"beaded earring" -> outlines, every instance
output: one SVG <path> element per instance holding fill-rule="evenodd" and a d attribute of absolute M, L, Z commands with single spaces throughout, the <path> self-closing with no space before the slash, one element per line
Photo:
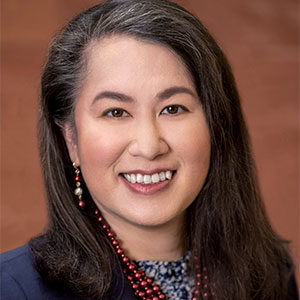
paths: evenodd
<path fill-rule="evenodd" d="M 82 195 L 83 191 L 81 187 L 80 187 L 81 185 L 80 180 L 81 182 L 80 171 L 76 165 L 75 161 L 74 163 L 73 161 L 73 166 L 75 170 L 75 177 L 76 187 L 74 191 L 74 193 L 78 198 L 78 206 L 82 208 L 85 206 L 85 202 L 82 199 Z"/>

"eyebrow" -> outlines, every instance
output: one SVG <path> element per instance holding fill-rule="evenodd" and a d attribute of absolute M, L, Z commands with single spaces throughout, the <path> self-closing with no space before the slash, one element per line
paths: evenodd
<path fill-rule="evenodd" d="M 111 91 L 104 91 L 100 93 L 96 95 L 96 96 L 94 99 L 92 104 L 93 104 L 99 100 L 104 98 L 113 99 L 122 102 L 134 102 L 134 99 L 131 97 L 122 93 Z"/>
<path fill-rule="evenodd" d="M 197 97 L 194 92 L 190 89 L 182 86 L 175 86 L 167 89 L 159 93 L 156 97 L 159 100 L 164 100 L 168 99 L 177 94 L 188 94 L 195 98 L 197 98 Z M 135 100 L 131 97 L 125 94 L 113 91 L 104 91 L 98 94 L 97 94 L 93 101 L 92 105 L 93 104 L 99 100 L 104 98 L 113 99 L 122 102 L 134 102 Z"/>
<path fill-rule="evenodd" d="M 181 86 L 173 86 L 175 87 L 171 87 L 161 92 L 157 95 L 157 98 L 160 100 L 164 100 L 169 98 L 177 94 L 188 94 L 194 97 L 195 98 L 197 98 L 193 91 L 191 89 Z"/>

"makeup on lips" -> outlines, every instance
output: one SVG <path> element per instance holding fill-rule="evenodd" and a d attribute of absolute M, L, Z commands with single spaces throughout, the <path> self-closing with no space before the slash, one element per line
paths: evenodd
<path fill-rule="evenodd" d="M 170 170 L 162 170 L 158 171 L 150 172 L 141 171 L 137 171 L 125 173 L 121 173 L 121 177 L 127 186 L 134 192 L 141 194 L 147 195 L 151 195 L 164 189 L 171 182 L 173 177 L 176 173 L 176 171 Z"/>

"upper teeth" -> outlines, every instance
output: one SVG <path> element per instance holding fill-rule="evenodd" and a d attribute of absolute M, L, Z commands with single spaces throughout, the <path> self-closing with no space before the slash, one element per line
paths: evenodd
<path fill-rule="evenodd" d="M 164 181 L 167 179 L 170 180 L 172 177 L 172 172 L 168 170 L 169 171 L 163 171 L 159 173 L 158 173 L 143 175 L 139 173 L 135 174 L 130 174 L 126 173 L 124 174 L 124 178 L 128 181 L 132 183 L 150 184 L 154 184 L 159 182 Z"/>

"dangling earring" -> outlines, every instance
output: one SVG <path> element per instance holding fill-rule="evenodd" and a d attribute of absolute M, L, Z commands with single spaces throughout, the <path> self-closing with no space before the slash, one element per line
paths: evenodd
<path fill-rule="evenodd" d="M 73 164 L 73 168 L 74 166 L 76 177 L 75 175 L 76 189 L 75 188 L 74 193 L 78 198 L 78 206 L 82 208 L 85 206 L 85 202 L 82 199 L 82 195 L 83 191 L 81 187 L 81 182 L 80 184 L 81 179 L 79 175 L 80 173 L 80 171 L 76 165 L 74 161 Z"/>

